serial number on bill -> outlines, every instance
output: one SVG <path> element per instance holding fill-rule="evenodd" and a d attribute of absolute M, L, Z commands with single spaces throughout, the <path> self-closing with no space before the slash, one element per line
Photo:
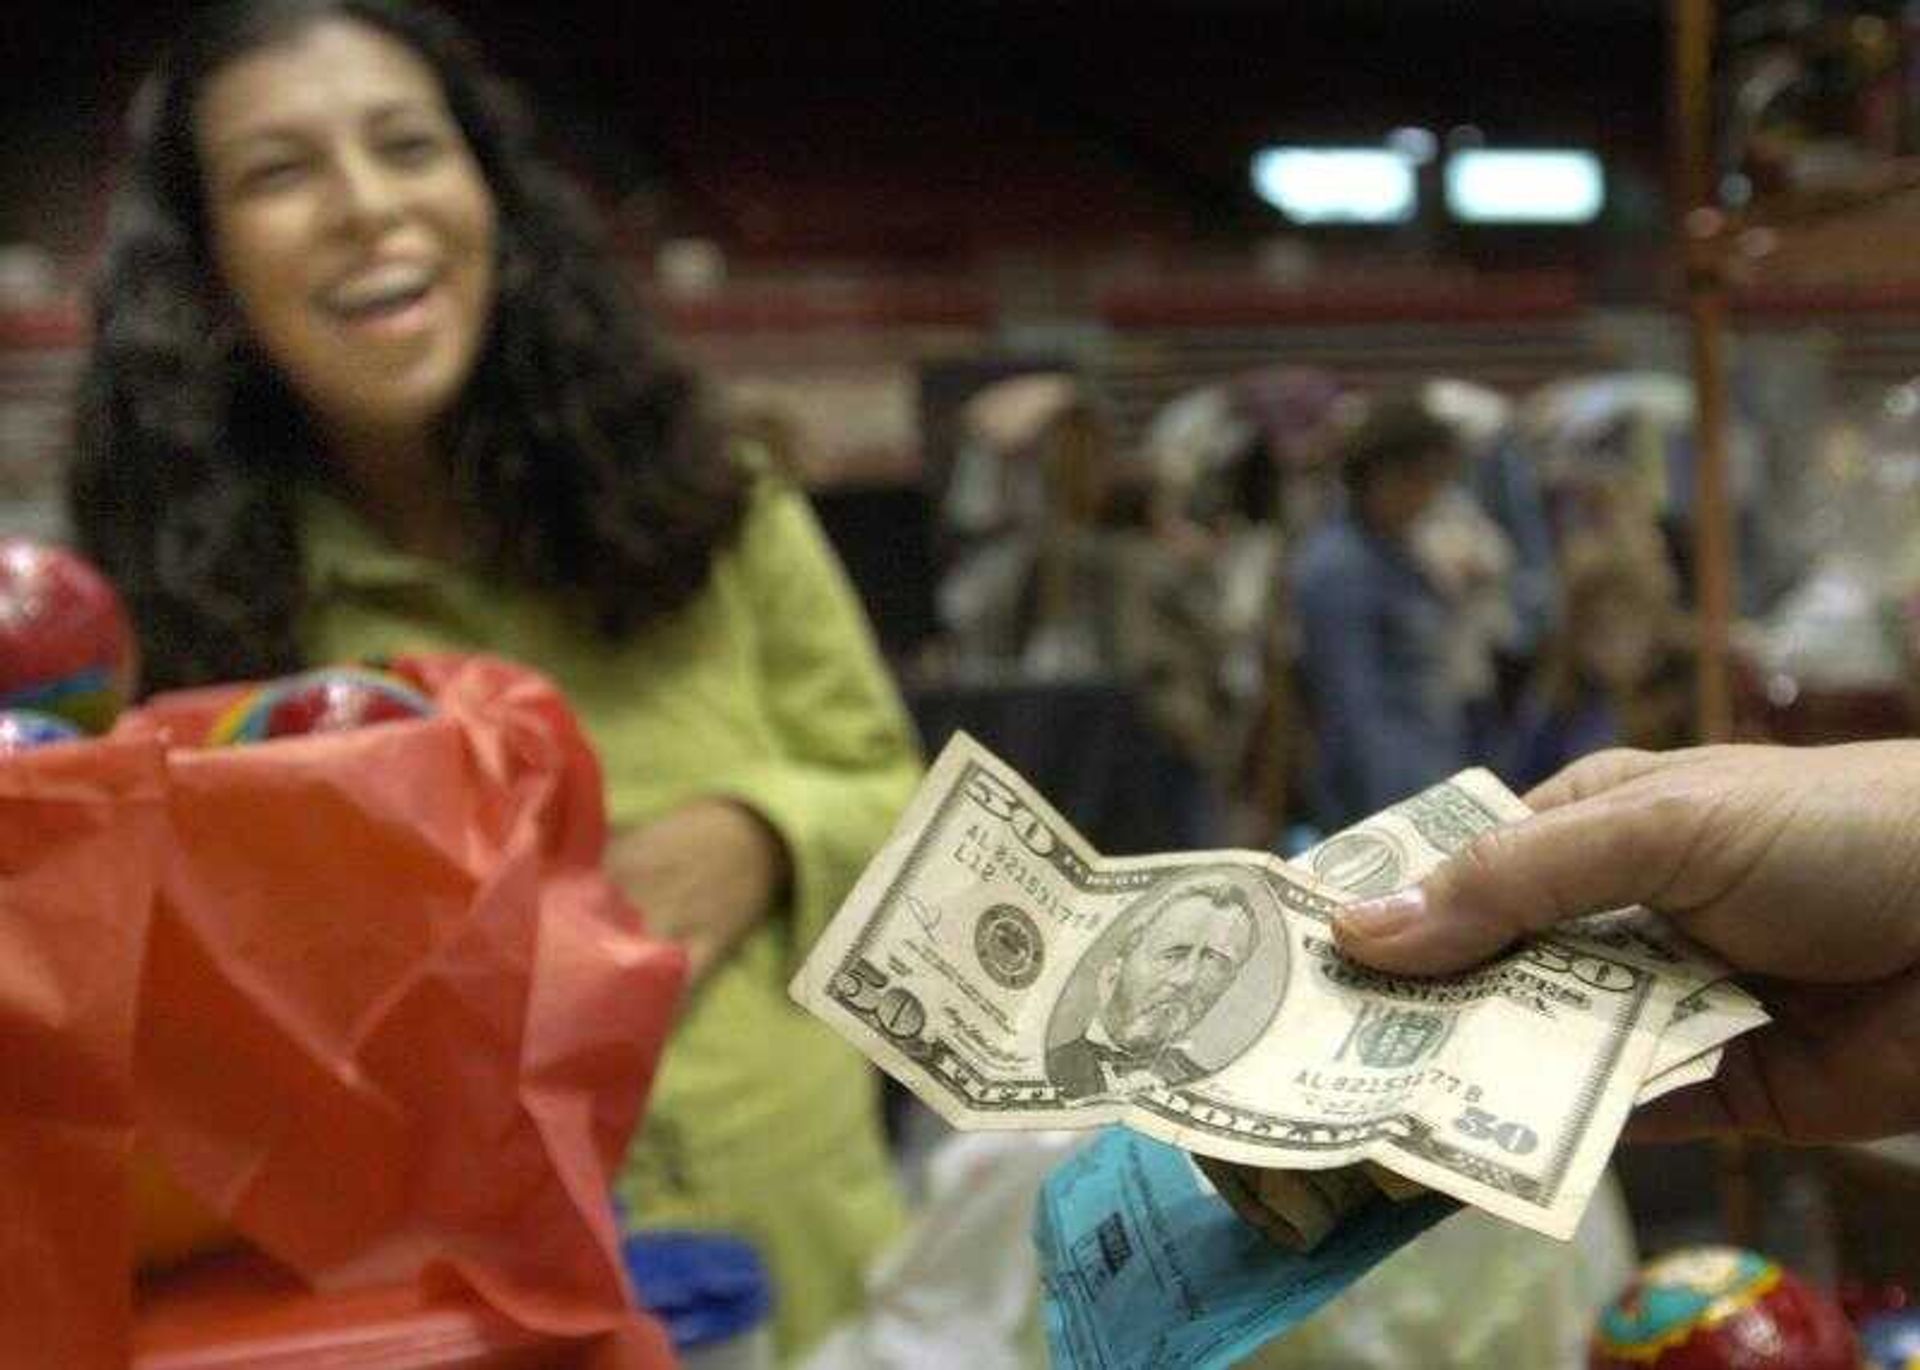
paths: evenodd
<path fill-rule="evenodd" d="M 1059 896 L 1056 881 L 1051 872 L 1031 861 L 1018 851 L 999 841 L 989 842 L 977 828 L 970 828 L 951 852 L 954 860 L 983 880 L 1005 879 L 1031 902 L 1032 910 L 1062 922 L 1080 921 Z"/>
<path fill-rule="evenodd" d="M 1435 1068 L 1387 1075 L 1337 1074 L 1303 1070 L 1293 1079 L 1296 1086 L 1316 1093 L 1366 1097 L 1402 1096 L 1421 1089 L 1436 1090 L 1448 1095 L 1456 1095 L 1467 1102 L 1477 1102 L 1484 1096 L 1481 1087 L 1463 1082 L 1457 1075 Z"/>

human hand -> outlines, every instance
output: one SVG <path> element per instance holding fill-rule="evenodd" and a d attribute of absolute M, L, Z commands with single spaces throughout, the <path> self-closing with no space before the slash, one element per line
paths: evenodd
<path fill-rule="evenodd" d="M 1475 964 L 1513 940 L 1582 914 L 1637 903 L 1654 908 L 1743 973 L 1774 1015 L 1774 1023 L 1731 1042 L 1719 1073 L 1710 1084 L 1670 1094 L 1637 1115 L 1629 1134 L 1644 1139 L 1673 1139 L 1718 1131 L 1748 1131 L 1801 1142 L 1873 1137 L 1920 1128 L 1920 742 L 1884 742 L 1826 748 L 1718 747 L 1663 753 L 1608 751 L 1576 764 L 1526 797 L 1536 817 L 1486 835 L 1411 891 L 1347 908 L 1334 925 L 1338 945 L 1354 959 L 1390 972 L 1437 975 Z"/>
<path fill-rule="evenodd" d="M 642 909 L 651 930 L 681 945 L 688 954 L 690 983 L 697 986 L 748 932 L 765 917 L 789 879 L 790 865 L 786 848 L 772 828 L 747 805 L 725 798 L 698 798 L 613 839 L 606 858 L 609 875 Z"/>

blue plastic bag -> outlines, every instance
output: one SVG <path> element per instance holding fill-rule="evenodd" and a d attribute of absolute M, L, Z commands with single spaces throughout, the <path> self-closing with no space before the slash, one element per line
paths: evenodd
<path fill-rule="evenodd" d="M 1384 1199 L 1358 1212 L 1308 1255 L 1286 1252 L 1239 1218 L 1212 1190 L 1184 1152 L 1117 1127 L 1053 1171 L 1042 1192 L 1034 1224 L 1045 1294 L 1047 1335 L 1055 1370 L 1211 1370 L 1228 1367 L 1299 1323 L 1395 1251 L 1459 1207 L 1455 1201 L 1435 1194 L 1397 1204 Z"/>

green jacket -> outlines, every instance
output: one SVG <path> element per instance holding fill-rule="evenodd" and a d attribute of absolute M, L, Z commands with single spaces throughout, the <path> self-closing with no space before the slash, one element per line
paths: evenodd
<path fill-rule="evenodd" d="M 618 1189 L 637 1226 L 713 1226 L 749 1237 L 770 1260 L 776 1278 L 777 1330 L 783 1353 L 799 1351 L 860 1301 L 862 1272 L 901 1220 L 878 1117 L 876 1081 L 864 1061 L 786 998 L 787 980 L 899 813 L 919 774 L 912 727 L 881 663 L 864 617 L 802 494 L 770 476 L 759 478 L 739 541 L 718 558 L 710 583 L 690 605 L 623 644 L 604 643 L 552 600 L 457 568 L 397 552 L 345 506 L 316 496 L 305 513 L 310 605 L 303 645 L 315 663 L 411 649 L 484 650 L 537 667 L 564 688 L 600 755 L 615 832 L 700 795 L 734 796 L 755 808 L 784 837 L 794 868 L 790 903 L 752 933 L 696 994 L 670 1044 Z"/>

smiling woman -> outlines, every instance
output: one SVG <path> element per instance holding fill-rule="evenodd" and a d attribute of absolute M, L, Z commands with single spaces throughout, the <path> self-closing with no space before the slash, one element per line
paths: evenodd
<path fill-rule="evenodd" d="M 255 0 L 202 11 L 137 99 L 128 171 L 111 216 L 71 481 L 75 527 L 127 596 L 153 684 L 173 686 L 421 648 L 500 653 L 541 668 L 564 688 L 601 756 L 612 835 L 607 865 L 659 932 L 684 945 L 695 980 L 618 1188 L 637 1222 L 726 1228 L 753 1239 L 774 1269 L 782 1349 L 793 1353 L 859 1301 L 866 1266 L 899 1223 L 872 1078 L 863 1061 L 787 1002 L 785 982 L 905 803 L 918 769 L 912 734 L 862 616 L 802 497 L 716 428 L 692 378 L 668 361 L 575 191 L 538 154 L 519 108 L 443 18 L 398 0 Z"/>
<path fill-rule="evenodd" d="M 495 208 L 491 193 L 429 66 L 399 43 L 364 25 L 333 20 L 236 59 L 206 83 L 194 127 L 217 266 L 249 335 L 305 403 L 343 479 L 387 526 L 436 552 L 457 552 L 457 529 L 430 521 L 438 504 L 420 498 L 421 480 L 434 477 L 433 430 L 471 374 L 494 301 Z"/>
<path fill-rule="evenodd" d="M 517 98 L 479 65 L 463 35 L 436 13 L 385 0 L 242 0 L 201 10 L 135 98 L 127 169 L 113 203 L 96 303 L 95 345 L 82 381 L 73 495 L 75 526 L 135 606 L 155 687 L 288 670 L 301 660 L 303 491 L 335 492 L 404 548 L 462 558 L 568 598 L 590 623 L 616 637 L 673 610 L 697 593 L 746 508 L 747 485 L 690 377 L 674 365 L 636 306 L 583 197 L 540 152 Z"/>

